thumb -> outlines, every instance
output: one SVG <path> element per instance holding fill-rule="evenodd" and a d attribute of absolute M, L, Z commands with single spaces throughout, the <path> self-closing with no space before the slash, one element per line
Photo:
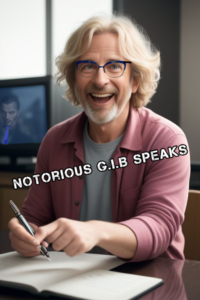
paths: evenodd
<path fill-rule="evenodd" d="M 38 227 L 38 226 L 33 223 L 29 222 L 29 223 L 33 229 L 35 233 L 37 231 Z"/>
<path fill-rule="evenodd" d="M 55 231 L 56 231 L 58 227 L 58 223 L 59 222 L 55 221 L 49 224 L 44 226 L 38 227 L 37 231 L 35 233 L 35 238 L 39 240 L 39 242 L 41 242 L 46 239 L 47 239 L 48 242 L 48 237 Z"/>
<path fill-rule="evenodd" d="M 36 224 L 30 223 L 29 223 L 33 228 L 35 232 L 35 238 L 39 240 L 40 241 L 41 241 L 40 243 L 44 245 L 46 247 L 50 246 L 49 245 L 49 244 L 46 240 L 42 240 L 42 242 L 41 239 L 39 237 L 41 233 L 39 232 L 41 231 L 40 229 L 38 233 L 38 229 L 42 228 L 41 227 L 34 225 Z M 42 227 L 44 227 L 43 225 Z"/>

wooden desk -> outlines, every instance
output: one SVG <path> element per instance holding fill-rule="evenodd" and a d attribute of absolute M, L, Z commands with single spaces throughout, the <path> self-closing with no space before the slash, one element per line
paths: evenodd
<path fill-rule="evenodd" d="M 7 230 L 8 228 L 7 223 L 8 225 L 9 220 L 14 217 L 14 215 L 9 205 L 9 200 L 13 200 L 20 209 L 28 192 L 28 188 L 24 187 L 21 189 L 14 190 L 13 183 L 12 179 L 23 178 L 27 176 L 31 176 L 31 174 L 23 173 L 4 172 L 0 172 L 0 230 Z"/>
<path fill-rule="evenodd" d="M 155 277 L 161 278 L 164 280 L 164 284 L 138 299 L 145 300 L 195 300 L 200 299 L 200 261 L 195 261 L 185 260 L 185 261 L 160 258 L 156 258 L 156 259 L 144 262 L 138 263 L 128 263 L 114 269 L 113 270 L 124 273 L 134 274 Z M 0 300 L 23 299 L 41 299 L 41 297 L 38 297 L 27 292 L 8 288 L 4 288 L 0 287 Z M 0 231 L 0 253 L 4 253 L 9 252 L 14 250 L 11 248 L 8 235 L 9 231 Z M 64 299 L 58 297 L 48 297 L 48 300 Z"/>

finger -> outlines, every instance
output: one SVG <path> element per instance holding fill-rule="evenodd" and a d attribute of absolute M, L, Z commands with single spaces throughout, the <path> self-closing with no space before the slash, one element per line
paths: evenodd
<path fill-rule="evenodd" d="M 46 239 L 49 241 L 48 238 L 53 232 L 57 230 L 59 226 L 58 221 L 58 220 L 55 221 L 49 224 L 44 226 L 38 227 L 37 231 L 35 233 L 35 239 L 39 240 L 41 242 Z"/>
<path fill-rule="evenodd" d="M 10 232 L 9 236 L 11 241 L 11 244 L 14 249 L 18 251 L 19 247 L 20 249 L 24 249 L 26 251 L 36 251 L 37 247 L 38 246 L 30 244 L 26 242 L 25 242 L 17 237 L 11 232 Z"/>
<path fill-rule="evenodd" d="M 78 240 L 75 236 L 74 239 L 63 249 L 66 254 L 72 257 L 75 256 L 79 255 L 91 250 L 92 249 L 91 245 L 90 245 L 82 238 L 78 238 Z"/>
<path fill-rule="evenodd" d="M 41 251 L 31 251 L 27 252 L 22 249 L 19 249 L 15 251 L 19 252 L 18 253 L 24 257 L 32 257 L 41 255 L 40 252 Z"/>
<path fill-rule="evenodd" d="M 13 249 L 14 249 L 19 253 L 24 256 L 32 256 L 39 255 L 40 253 L 40 246 L 37 247 L 33 250 L 29 250 L 25 248 L 22 248 L 21 245 L 16 244 L 12 244 Z"/>
<path fill-rule="evenodd" d="M 14 219 L 10 219 L 12 220 L 10 221 L 8 226 L 11 231 L 13 227 L 14 228 L 20 224 L 21 225 L 17 219 L 16 218 L 12 218 Z M 29 222 L 29 223 L 34 230 L 34 232 L 36 232 L 38 228 L 38 226 L 33 223 Z M 49 245 L 48 242 L 44 241 L 41 243 L 46 247 L 50 246 Z M 38 244 L 40 242 L 37 242 L 37 246 Z"/>
<path fill-rule="evenodd" d="M 76 255 L 84 253 L 83 248 L 83 247 L 79 245 L 75 239 L 73 239 L 63 250 L 68 256 L 72 257 Z"/>
<path fill-rule="evenodd" d="M 81 254 L 85 253 L 80 247 L 79 249 L 68 256 L 73 257 L 74 257 Z"/>
<path fill-rule="evenodd" d="M 48 236 L 45 240 L 50 243 L 54 243 L 56 241 L 64 234 L 65 234 L 65 241 L 69 235 L 67 235 L 67 232 L 66 228 L 65 231 L 62 226 L 61 224 L 61 226 L 59 225 L 55 231 Z"/>
<path fill-rule="evenodd" d="M 49 247 L 49 243 L 46 241 L 42 241 L 41 244 L 43 244 L 45 247 Z"/>
<path fill-rule="evenodd" d="M 39 256 L 40 254 L 39 252 L 39 254 L 35 252 L 31 252 L 30 254 L 30 252 L 26 254 L 21 254 L 23 253 L 17 252 L 24 257 L 28 258 L 31 257 Z"/>
<path fill-rule="evenodd" d="M 38 226 L 34 224 L 29 222 L 29 223 L 32 227 L 34 230 L 35 233 L 39 227 Z M 46 241 L 42 241 L 41 244 L 42 244 L 46 247 L 50 246 L 48 245 L 50 244 Z"/>
<path fill-rule="evenodd" d="M 11 230 L 19 223 L 17 219 L 17 217 L 16 219 L 15 217 L 11 219 L 8 224 L 8 228 Z"/>
<path fill-rule="evenodd" d="M 38 228 L 38 226 L 33 223 L 29 222 L 29 223 L 34 230 L 34 232 L 36 232 Z"/>
<path fill-rule="evenodd" d="M 35 245 L 34 244 L 38 245 L 39 243 L 39 241 L 38 241 L 31 235 L 26 230 L 19 222 L 16 218 L 12 219 L 11 219 L 8 225 L 9 228 L 14 236 L 21 240 L 22 240 L 27 243 L 31 244 Z"/>
<path fill-rule="evenodd" d="M 52 244 L 52 248 L 57 251 L 63 250 L 64 248 L 68 246 L 69 242 L 70 244 L 71 242 L 72 237 L 67 237 L 66 239 L 66 234 L 61 233 L 60 235 L 56 235 L 58 234 L 54 235 L 57 237 L 55 239 L 54 237 L 54 242 Z M 56 232 L 57 234 L 57 231 Z"/>

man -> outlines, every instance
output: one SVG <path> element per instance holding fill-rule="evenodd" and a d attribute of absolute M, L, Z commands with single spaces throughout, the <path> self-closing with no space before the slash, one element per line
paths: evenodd
<path fill-rule="evenodd" d="M 39 255 L 39 243 L 52 243 L 54 250 L 64 250 L 70 257 L 89 251 L 94 247 L 98 246 L 126 261 L 140 261 L 159 256 L 183 259 L 184 239 L 181 227 L 187 200 L 190 170 L 190 161 L 186 137 L 180 128 L 171 122 L 144 107 L 155 92 L 160 76 L 160 55 L 145 37 L 128 18 L 116 16 L 106 17 L 98 16 L 88 20 L 72 34 L 67 43 L 63 54 L 57 59 L 58 73 L 58 83 L 66 79 L 68 86 L 65 97 L 76 105 L 81 105 L 85 111 L 51 128 L 45 137 L 39 151 L 35 173 L 42 174 L 62 170 L 63 172 L 78 166 L 90 165 L 92 172 L 62 180 L 57 172 L 57 178 L 47 183 L 32 184 L 21 211 L 34 228 L 36 233 L 33 239 L 14 218 L 9 222 L 11 246 L 25 257 Z M 103 171 L 106 165 L 110 167 Z"/>
<path fill-rule="evenodd" d="M 2 144 L 12 144 L 25 143 L 29 143 L 33 140 L 26 135 L 22 132 L 20 128 L 18 123 L 18 119 L 20 114 L 20 104 L 18 98 L 14 95 L 5 95 L 0 101 L 0 111 L 1 119 L 3 123 L 0 129 L 0 140 Z"/>

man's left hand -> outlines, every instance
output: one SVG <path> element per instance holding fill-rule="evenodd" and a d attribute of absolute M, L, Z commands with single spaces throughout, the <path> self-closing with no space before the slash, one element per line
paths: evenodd
<path fill-rule="evenodd" d="M 94 226 L 92 221 L 83 222 L 71 220 L 66 218 L 59 218 L 59 219 L 45 226 L 39 227 L 34 237 L 40 241 L 40 242 L 44 240 L 52 244 L 53 249 L 57 251 L 63 250 L 66 254 L 72 257 L 86 252 L 91 250 L 95 246 L 98 244 L 100 238 L 99 233 L 95 225 Z"/>

